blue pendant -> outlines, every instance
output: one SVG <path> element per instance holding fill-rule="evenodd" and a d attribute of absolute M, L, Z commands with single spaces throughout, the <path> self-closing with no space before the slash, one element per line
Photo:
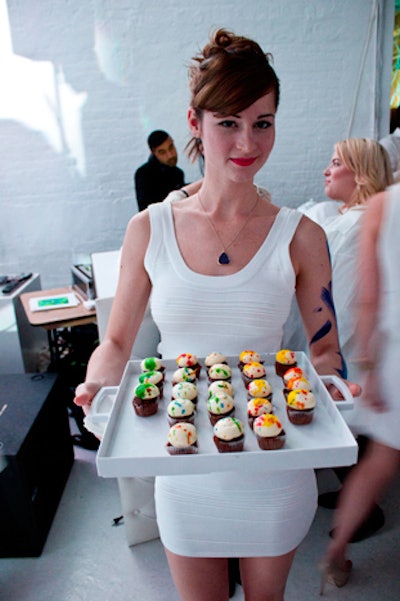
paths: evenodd
<path fill-rule="evenodd" d="M 221 265 L 225 265 L 230 263 L 230 260 L 226 252 L 222 252 L 218 259 L 218 263 Z"/>

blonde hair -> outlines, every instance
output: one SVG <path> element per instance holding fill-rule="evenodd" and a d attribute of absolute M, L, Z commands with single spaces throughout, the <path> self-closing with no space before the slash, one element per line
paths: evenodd
<path fill-rule="evenodd" d="M 389 155 L 383 146 L 376 140 L 364 138 L 350 138 L 341 141 L 335 144 L 335 149 L 339 158 L 348 169 L 354 173 L 355 178 L 356 188 L 352 204 L 362 204 L 370 197 L 376 193 L 384 190 L 393 183 L 393 178 Z"/>

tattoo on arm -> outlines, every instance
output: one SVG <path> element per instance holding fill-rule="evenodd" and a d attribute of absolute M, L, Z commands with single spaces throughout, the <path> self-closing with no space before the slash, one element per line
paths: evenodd
<path fill-rule="evenodd" d="M 335 321 L 336 321 L 336 315 L 333 301 L 332 292 L 332 286 L 330 282 L 327 288 L 324 287 L 322 288 L 321 297 L 322 302 L 326 305 L 331 312 Z M 311 346 L 314 343 L 320 340 L 330 332 L 332 328 L 332 321 L 328 319 L 318 331 L 314 335 L 310 341 L 309 345 Z M 338 374 L 341 378 L 346 379 L 347 377 L 347 368 L 346 363 L 340 349 L 337 354 L 339 355 L 341 366 L 336 370 Z"/>

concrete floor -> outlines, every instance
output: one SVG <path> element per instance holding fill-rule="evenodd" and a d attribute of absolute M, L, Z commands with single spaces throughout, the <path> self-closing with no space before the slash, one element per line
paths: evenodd
<path fill-rule="evenodd" d="M 156 540 L 133 547 L 128 547 L 125 536 L 124 525 L 114 526 L 112 519 L 122 513 L 116 480 L 98 478 L 95 465 L 95 452 L 75 448 L 76 459 L 42 554 L 39 558 L 8 558 L 0 560 L 0 601 L 179 601 L 168 568 L 160 541 Z M 398 513 L 398 500 L 400 496 L 400 477 L 393 485 L 382 504 L 387 522 L 380 532 L 369 540 L 351 545 L 351 557 L 355 566 L 351 581 L 342 589 L 327 585 L 324 598 L 328 600 L 353 601 L 392 601 L 400 599 L 400 579 L 398 566 L 400 555 L 400 521 Z M 319 577 L 317 565 L 327 545 L 332 516 L 332 511 L 319 508 L 311 530 L 298 551 L 287 587 L 286 601 L 308 601 L 319 598 Z M 318 472 L 320 493 L 333 488 L 337 480 L 329 469 Z M 243 600 L 242 588 L 238 587 L 233 601 Z"/>

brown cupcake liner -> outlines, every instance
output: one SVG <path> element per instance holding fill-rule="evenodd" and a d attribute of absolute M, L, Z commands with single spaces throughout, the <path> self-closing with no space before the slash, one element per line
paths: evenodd
<path fill-rule="evenodd" d="M 314 409 L 298 410 L 288 406 L 286 408 L 288 417 L 290 422 L 295 425 L 305 425 L 311 423 L 313 419 L 314 413 Z"/>
<path fill-rule="evenodd" d="M 194 424 L 195 420 L 195 416 L 194 414 L 191 416 L 187 416 L 179 418 L 177 417 L 173 417 L 169 415 L 167 417 L 168 424 L 171 426 L 175 425 L 175 424 L 184 422 Z"/>
<path fill-rule="evenodd" d="M 159 399 L 150 400 L 144 401 L 135 397 L 132 404 L 136 414 L 141 417 L 148 417 L 157 413 L 158 409 L 158 403 Z"/>
<path fill-rule="evenodd" d="M 283 447 L 285 443 L 286 437 L 285 433 L 283 430 L 278 436 L 274 437 L 263 437 L 256 435 L 259 446 L 262 450 L 277 450 Z"/>
<path fill-rule="evenodd" d="M 214 434 L 213 439 L 215 444 L 217 448 L 220 453 L 235 452 L 239 452 L 243 451 L 244 445 L 244 435 L 238 438 L 234 439 L 230 441 L 225 441 L 218 438 Z"/>
<path fill-rule="evenodd" d="M 283 376 L 288 369 L 295 367 L 297 367 L 297 362 L 294 363 L 289 365 L 287 364 L 283 364 L 276 361 L 275 364 L 275 369 L 276 373 L 279 377 L 283 377 Z"/>
<path fill-rule="evenodd" d="M 197 454 L 198 452 L 198 446 L 197 442 L 192 445 L 185 447 L 179 448 L 175 447 L 168 442 L 165 446 L 167 451 L 170 455 L 178 455 Z"/>
<path fill-rule="evenodd" d="M 208 413 L 210 422 L 213 426 L 221 419 L 226 417 L 230 417 L 234 416 L 235 410 L 235 408 L 232 408 L 232 410 L 226 413 L 220 414 L 216 414 Z"/>

